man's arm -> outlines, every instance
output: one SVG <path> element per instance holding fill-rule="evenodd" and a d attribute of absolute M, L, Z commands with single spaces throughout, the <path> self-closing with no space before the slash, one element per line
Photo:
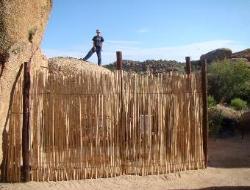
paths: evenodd
<path fill-rule="evenodd" d="M 102 43 L 104 42 L 104 39 L 101 35 L 101 49 L 103 45 Z"/>

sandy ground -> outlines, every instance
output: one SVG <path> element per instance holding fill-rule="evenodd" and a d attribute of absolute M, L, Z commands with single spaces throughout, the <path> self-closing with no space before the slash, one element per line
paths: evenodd
<path fill-rule="evenodd" d="M 159 190 L 172 189 L 246 189 L 250 189 L 250 136 L 245 137 L 242 141 L 240 137 L 235 137 L 227 139 L 209 139 L 209 166 L 206 170 L 188 171 L 172 174 L 156 176 L 147 176 L 143 177 L 137 176 L 123 176 L 107 179 L 96 179 L 76 181 L 58 182 L 46 182 L 40 183 L 34 182 L 18 184 L 0 184 L 0 189 L 17 190 L 26 190 L 30 189 L 45 190 L 66 190 L 70 189 L 83 190 L 97 190 L 101 189 L 106 190 L 116 190 L 120 189 L 123 190 L 134 189 L 132 190 L 141 189 Z"/>

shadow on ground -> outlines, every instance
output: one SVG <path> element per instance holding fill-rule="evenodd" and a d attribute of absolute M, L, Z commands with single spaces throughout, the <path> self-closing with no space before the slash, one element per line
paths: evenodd
<path fill-rule="evenodd" d="M 240 136 L 231 137 L 231 138 L 220 139 L 218 138 L 216 139 L 211 139 L 211 137 L 208 141 L 208 166 L 210 167 L 227 168 L 250 168 L 250 135 L 244 137 L 242 140 Z"/>

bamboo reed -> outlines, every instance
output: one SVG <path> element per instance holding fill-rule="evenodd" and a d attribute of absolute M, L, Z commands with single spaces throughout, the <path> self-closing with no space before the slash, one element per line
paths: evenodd
<path fill-rule="evenodd" d="M 201 77 L 199 73 L 187 75 L 172 73 L 145 76 L 126 73 L 120 71 L 110 74 L 100 74 L 83 72 L 74 76 L 63 76 L 41 72 L 34 74 L 32 79 L 31 96 L 31 129 L 30 133 L 31 179 L 35 181 L 41 181 L 52 180 L 56 181 L 116 176 L 124 174 L 146 175 L 173 172 L 178 172 L 182 170 L 204 168 L 205 166 L 203 145 L 202 110 Z M 21 158 L 21 137 L 22 119 L 21 115 L 22 105 L 22 81 L 20 77 L 16 87 L 10 113 L 9 126 L 7 130 L 8 142 L 5 148 L 6 156 L 4 163 L 4 180 L 11 182 L 21 181 L 20 169 L 22 165 Z"/>

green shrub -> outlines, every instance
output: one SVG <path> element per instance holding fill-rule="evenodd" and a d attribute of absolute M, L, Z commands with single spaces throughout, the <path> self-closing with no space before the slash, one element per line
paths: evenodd
<path fill-rule="evenodd" d="M 239 110 L 243 110 L 247 108 L 247 102 L 239 98 L 235 98 L 231 100 L 231 105 L 234 109 Z"/>
<path fill-rule="evenodd" d="M 243 60 L 236 61 L 230 60 L 223 60 L 225 61 L 220 61 L 210 64 L 208 70 L 208 90 L 209 94 L 213 96 L 217 102 L 224 103 L 230 103 L 230 100 L 235 97 L 238 97 L 250 103 L 250 66 Z"/>
<path fill-rule="evenodd" d="M 214 97 L 209 95 L 208 98 L 208 107 L 210 108 L 216 106 L 217 103 L 216 102 L 214 98 Z"/>

